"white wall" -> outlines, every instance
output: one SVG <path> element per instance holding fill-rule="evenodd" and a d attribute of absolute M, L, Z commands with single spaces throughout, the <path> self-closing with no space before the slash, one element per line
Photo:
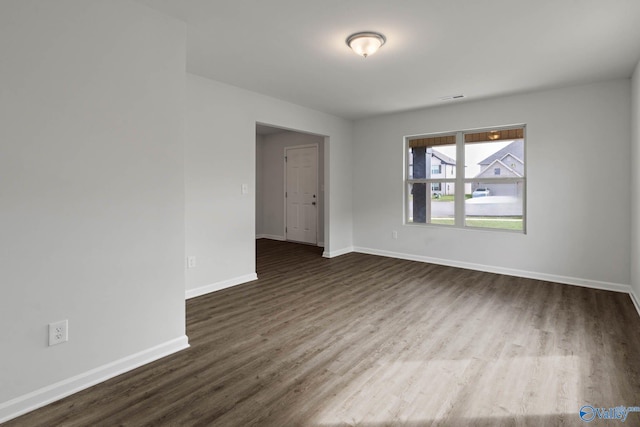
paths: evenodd
<path fill-rule="evenodd" d="M 5 325 L 0 354 L 0 421 L 135 365 L 186 346 L 184 294 L 184 219 L 183 146 L 185 26 L 131 1 L 64 0 L 59 1 L 3 0 L 0 4 L 0 278 L 0 324 Z M 48 348 L 48 322 L 69 319 L 69 342 Z"/>
<path fill-rule="evenodd" d="M 353 126 L 351 122 L 323 113 L 193 75 L 187 75 L 187 130 L 185 162 L 186 166 L 186 251 L 188 256 L 196 256 L 198 267 L 187 270 L 187 296 L 191 297 L 255 278 L 255 195 L 256 169 L 255 147 L 256 141 L 255 130 L 256 122 L 288 129 L 330 136 L 330 143 L 325 144 L 325 213 L 328 217 L 330 226 L 326 231 L 325 250 L 329 256 L 348 250 L 352 247 L 352 183 L 351 160 Z M 241 186 L 244 182 L 250 185 L 249 195 L 241 195 Z"/>
<path fill-rule="evenodd" d="M 404 256 L 493 271 L 509 272 L 571 283 L 627 289 L 630 282 L 630 160 L 630 81 L 626 79 L 446 106 L 361 120 L 355 123 L 354 156 L 354 244 L 358 250 Z M 516 123 L 527 123 L 527 234 L 403 225 L 403 135 L 487 127 Z M 392 230 L 398 230 L 399 238 L 392 240 Z M 603 158 L 609 166 L 603 168 Z"/>
<path fill-rule="evenodd" d="M 323 210 L 324 202 L 324 137 L 316 135 L 307 134 L 298 132 L 284 131 L 284 132 L 267 135 L 262 138 L 261 151 L 261 157 L 257 163 L 257 169 L 261 171 L 260 186 L 257 190 L 257 199 L 261 201 L 262 207 L 256 210 L 263 216 L 261 222 L 263 227 L 259 233 L 256 229 L 256 236 L 261 235 L 284 239 L 284 223 L 285 219 L 284 196 L 284 152 L 286 147 L 317 144 L 318 150 L 318 243 L 324 243 L 324 214 Z"/>
<path fill-rule="evenodd" d="M 640 62 L 639 62 L 632 77 L 632 126 L 631 171 L 631 187 L 632 191 L 631 198 L 632 205 L 631 214 L 632 219 L 631 246 L 631 283 L 637 307 L 640 312 L 640 204 L 640 171 L 637 169 L 640 164 Z"/>

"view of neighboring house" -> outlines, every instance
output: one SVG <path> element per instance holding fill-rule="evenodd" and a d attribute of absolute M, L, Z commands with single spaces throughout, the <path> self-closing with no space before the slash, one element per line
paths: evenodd
<path fill-rule="evenodd" d="M 431 155 L 431 173 L 430 178 L 437 178 L 448 179 L 455 178 L 456 163 L 454 159 L 430 147 L 427 151 L 427 155 Z M 455 183 L 432 183 L 431 186 L 432 194 L 449 195 L 455 192 Z"/>
<path fill-rule="evenodd" d="M 479 188 L 487 188 L 490 192 L 490 196 L 511 196 L 522 197 L 523 183 L 509 182 L 494 182 L 490 179 L 499 178 L 519 178 L 524 176 L 524 141 L 522 139 L 514 141 L 478 163 L 481 167 L 481 172 L 475 176 L 479 180 L 472 183 L 472 192 Z M 492 178 L 484 181 L 483 182 L 482 178 Z"/>

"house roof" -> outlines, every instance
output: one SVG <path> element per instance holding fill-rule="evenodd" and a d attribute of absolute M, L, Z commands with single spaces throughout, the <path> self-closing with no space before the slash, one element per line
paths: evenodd
<path fill-rule="evenodd" d="M 437 158 L 444 164 L 451 165 L 455 165 L 456 163 L 455 159 L 452 158 L 434 149 L 432 149 L 432 156 Z"/>
<path fill-rule="evenodd" d="M 478 163 L 480 165 L 488 165 L 494 161 L 503 159 L 506 156 L 510 154 L 519 159 L 524 159 L 524 140 L 520 139 L 519 140 L 515 140 L 510 144 L 486 158 Z"/>
<path fill-rule="evenodd" d="M 486 177 L 487 172 L 491 172 L 493 167 L 496 165 L 499 165 L 508 171 L 516 177 L 522 177 L 522 174 L 521 174 L 512 168 L 505 164 L 502 160 L 498 159 L 495 159 L 488 167 L 484 168 L 483 169 L 483 170 L 473 178 L 477 178 Z"/>

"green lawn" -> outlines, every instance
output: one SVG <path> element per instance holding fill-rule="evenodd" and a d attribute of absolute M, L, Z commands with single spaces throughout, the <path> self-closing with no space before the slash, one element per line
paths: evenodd
<path fill-rule="evenodd" d="M 516 230 L 523 230 L 523 223 L 522 218 L 492 217 L 474 217 L 466 219 L 466 226 L 471 227 Z M 432 224 L 447 225 L 454 225 L 454 218 L 432 218 L 431 222 Z"/>
<path fill-rule="evenodd" d="M 431 222 L 432 224 L 449 225 L 454 225 L 454 219 L 452 218 L 432 218 Z"/>
<path fill-rule="evenodd" d="M 432 196 L 432 201 L 437 202 L 453 202 L 454 200 L 454 195 L 443 195 L 438 198 L 434 196 Z M 472 197 L 471 194 L 465 194 L 465 199 L 469 199 Z"/>
<path fill-rule="evenodd" d="M 479 217 L 477 218 L 466 218 L 466 225 L 471 227 L 494 228 L 512 230 L 523 230 L 523 223 L 522 218 L 487 218 Z"/>

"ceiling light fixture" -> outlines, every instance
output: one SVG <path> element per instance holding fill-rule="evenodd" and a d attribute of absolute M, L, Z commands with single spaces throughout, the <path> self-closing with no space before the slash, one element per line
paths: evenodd
<path fill-rule="evenodd" d="M 500 138 L 500 136 L 501 136 L 499 131 L 491 131 L 489 132 L 488 133 L 488 138 L 491 140 L 496 140 Z"/>
<path fill-rule="evenodd" d="M 376 32 L 359 32 L 349 36 L 346 40 L 346 44 L 356 53 L 366 58 L 367 57 L 375 53 L 381 46 L 385 44 L 386 40 L 385 36 Z"/>

